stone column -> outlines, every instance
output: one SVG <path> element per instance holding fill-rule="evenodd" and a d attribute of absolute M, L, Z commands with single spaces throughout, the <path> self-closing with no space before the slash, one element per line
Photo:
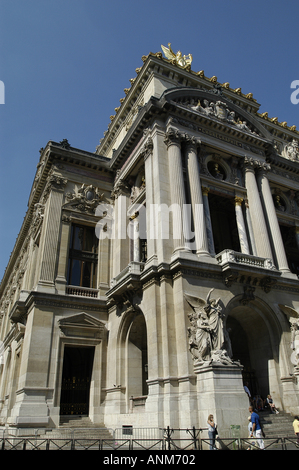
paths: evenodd
<path fill-rule="evenodd" d="M 242 205 L 243 199 L 239 197 L 235 197 L 234 202 L 235 200 L 235 207 L 236 219 L 239 237 L 241 252 L 246 254 L 250 254 L 246 230 L 242 209 Z"/>
<path fill-rule="evenodd" d="M 130 192 L 128 187 L 123 179 L 119 179 L 116 183 L 112 192 L 111 196 L 114 201 L 114 220 L 112 238 L 113 262 L 113 267 L 112 278 L 116 277 L 130 262 L 130 241 L 127 233 L 128 217 L 127 213 L 130 201 L 129 200 Z"/>
<path fill-rule="evenodd" d="M 256 246 L 257 256 L 273 260 L 272 252 L 269 237 L 259 193 L 255 173 L 255 169 L 259 162 L 251 158 L 245 157 L 244 161 L 245 175 L 245 184 L 247 191 L 248 204 L 250 209 L 251 219 L 255 245 Z"/>
<path fill-rule="evenodd" d="M 59 238 L 60 234 L 61 214 L 61 209 L 63 201 L 64 191 L 67 182 L 68 181 L 59 175 L 53 174 L 49 178 L 45 192 L 49 192 L 49 196 L 46 205 L 42 235 L 42 242 L 40 246 L 41 252 L 41 256 L 40 263 L 41 267 L 40 278 L 38 284 L 38 290 L 49 289 L 55 291 L 55 283 L 57 260 Z"/>
<path fill-rule="evenodd" d="M 169 179 L 171 199 L 171 205 L 176 207 L 180 214 L 173 211 L 173 233 L 175 229 L 180 236 L 173 237 L 173 242 L 174 252 L 179 251 L 190 251 L 190 248 L 186 239 L 186 234 L 188 234 L 188 219 L 186 211 L 184 209 L 184 205 L 186 206 L 185 188 L 181 155 L 181 135 L 174 129 L 170 128 L 167 132 L 165 142 L 167 146 L 168 152 L 169 175 Z"/>
<path fill-rule="evenodd" d="M 212 256 L 215 256 L 215 250 L 213 236 L 212 226 L 210 213 L 208 197 L 209 189 L 208 187 L 202 187 L 203 203 L 204 207 L 205 221 L 207 234 L 209 251 Z"/>
<path fill-rule="evenodd" d="M 270 235 L 274 248 L 277 267 L 280 271 L 290 273 L 286 256 L 283 242 L 280 229 L 272 196 L 270 185 L 267 176 L 267 172 L 270 168 L 270 165 L 266 164 L 261 164 L 258 173 L 258 181 L 264 205 L 265 214 L 268 224 L 270 231 Z"/>
<path fill-rule="evenodd" d="M 197 154 L 197 150 L 199 143 L 196 139 L 187 137 L 186 156 L 191 197 L 192 210 L 193 216 L 195 238 L 196 252 L 198 256 L 210 256 L 206 226 L 204 214 L 203 199 L 200 178 L 200 172 Z"/>
<path fill-rule="evenodd" d="M 154 206 L 155 202 L 154 197 L 154 186 L 153 163 L 153 140 L 149 137 L 144 146 L 144 157 L 145 173 L 146 195 L 146 214 L 147 236 L 147 263 L 151 262 L 157 258 L 156 247 L 156 221 L 154 211 Z"/>
<path fill-rule="evenodd" d="M 246 215 L 246 219 L 249 232 L 249 237 L 252 251 L 252 255 L 257 256 L 257 252 L 255 243 L 252 225 L 249 207 L 247 198 L 245 201 Z"/>
<path fill-rule="evenodd" d="M 139 229 L 139 225 L 138 212 L 137 212 L 130 217 L 130 242 L 132 245 L 132 254 L 130 257 L 130 261 L 139 262 L 140 262 L 140 246 Z"/>
<path fill-rule="evenodd" d="M 296 225 L 295 228 L 295 236 L 298 249 L 299 251 L 299 226 Z"/>

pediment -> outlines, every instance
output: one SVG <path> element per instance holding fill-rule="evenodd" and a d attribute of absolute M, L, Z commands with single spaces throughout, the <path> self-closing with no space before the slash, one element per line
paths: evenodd
<path fill-rule="evenodd" d="M 216 125 L 228 126 L 231 130 L 249 135 L 253 137 L 270 140 L 271 136 L 265 127 L 259 121 L 254 114 L 250 113 L 227 97 L 222 91 L 192 88 L 190 87 L 177 87 L 166 91 L 161 98 L 161 102 L 165 105 L 166 102 L 184 110 L 188 110 L 189 113 L 202 119 L 214 121 Z"/>
<path fill-rule="evenodd" d="M 105 324 L 85 312 L 80 313 L 76 314 L 65 317 L 58 320 L 59 327 L 63 333 L 67 336 L 76 336 L 87 337 L 85 336 L 101 339 L 104 331 Z"/>

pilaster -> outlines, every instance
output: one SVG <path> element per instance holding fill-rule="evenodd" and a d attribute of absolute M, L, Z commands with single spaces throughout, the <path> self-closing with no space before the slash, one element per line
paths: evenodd
<path fill-rule="evenodd" d="M 55 284 L 57 264 L 57 257 L 60 233 L 61 213 L 61 209 L 64 195 L 64 191 L 67 181 L 67 180 L 60 175 L 53 174 L 49 177 L 45 192 L 45 197 L 49 198 L 47 200 L 43 226 L 42 233 L 42 238 L 40 247 L 41 251 L 40 263 L 41 269 L 38 283 L 37 290 L 51 292 L 55 293 Z"/>

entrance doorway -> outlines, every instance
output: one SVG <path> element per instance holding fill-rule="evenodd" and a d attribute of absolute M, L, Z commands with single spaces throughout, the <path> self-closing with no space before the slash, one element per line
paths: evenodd
<path fill-rule="evenodd" d="M 74 347 L 66 346 L 64 350 L 62 381 L 60 404 L 60 415 L 89 415 L 89 407 L 90 385 L 93 366 L 94 354 L 94 347 Z"/>
<path fill-rule="evenodd" d="M 273 380 L 276 375 L 276 365 L 278 362 L 278 350 L 279 344 L 269 329 L 269 324 L 255 306 L 250 304 L 246 306 L 239 306 L 232 309 L 229 314 L 226 321 L 226 328 L 230 335 L 233 357 L 234 360 L 239 360 L 244 367 L 243 376 L 244 382 L 248 382 L 250 386 L 252 395 L 260 395 L 265 399 L 269 393 L 272 393 L 277 381 Z"/>
<path fill-rule="evenodd" d="M 148 396 L 148 388 L 147 384 L 148 374 L 147 340 L 147 334 L 145 318 L 141 312 L 134 320 L 130 327 L 128 339 L 128 384 L 129 396 Z"/>

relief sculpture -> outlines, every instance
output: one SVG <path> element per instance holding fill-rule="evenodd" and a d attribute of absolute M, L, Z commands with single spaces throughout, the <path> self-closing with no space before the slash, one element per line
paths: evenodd
<path fill-rule="evenodd" d="M 188 315 L 191 325 L 188 329 L 189 345 L 189 349 L 196 364 L 217 362 L 223 364 L 229 364 L 233 363 L 231 358 L 232 354 L 230 338 L 228 333 L 224 327 L 223 322 L 223 310 L 220 304 L 220 299 L 211 299 L 211 294 L 214 289 L 211 289 L 208 294 L 206 300 L 184 293 L 187 302 L 192 307 L 192 311 Z"/>

